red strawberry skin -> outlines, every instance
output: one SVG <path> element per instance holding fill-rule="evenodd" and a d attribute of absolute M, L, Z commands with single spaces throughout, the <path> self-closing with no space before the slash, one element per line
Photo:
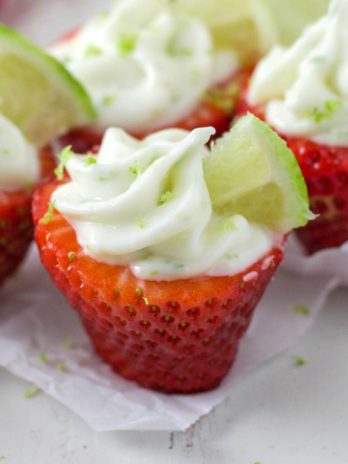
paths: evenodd
<path fill-rule="evenodd" d="M 296 232 L 308 253 L 312 254 L 320 250 L 339 246 L 348 241 L 348 147 L 327 146 L 296 138 L 285 138 L 290 148 L 294 153 L 298 161 L 306 181 L 309 193 L 311 209 L 314 213 L 319 215 L 318 218 Z"/>
<path fill-rule="evenodd" d="M 33 225 L 31 213 L 32 189 L 24 189 L 16 191 L 6 191 L 0 189 L 0 285 L 11 275 L 15 272 L 21 263 L 33 238 Z M 52 172 L 54 163 L 49 149 L 45 147 L 40 154 L 42 178 L 44 178 Z"/>
<path fill-rule="evenodd" d="M 75 231 L 57 210 L 47 225 L 39 221 L 45 214 L 52 193 L 59 183 L 54 182 L 38 188 L 34 198 L 33 211 L 36 228 L 35 234 L 42 261 L 57 286 L 65 295 L 73 307 L 77 310 L 97 352 L 117 372 L 127 379 L 135 381 L 145 387 L 169 393 L 177 392 L 188 393 L 210 390 L 219 384 L 234 362 L 237 353 L 239 341 L 248 327 L 255 307 L 283 257 L 283 246 L 276 246 L 270 252 L 243 273 L 230 277 L 205 277 L 167 282 L 146 281 L 138 280 L 127 267 L 110 265 L 98 262 L 84 254 L 76 239 Z"/>
<path fill-rule="evenodd" d="M 308 188 L 311 210 L 318 215 L 317 219 L 308 223 L 304 228 L 299 229 L 295 232 L 309 255 L 321 250 L 340 246 L 348 240 L 348 147 L 329 146 L 313 142 L 302 138 L 279 135 L 285 140 L 297 159 L 305 179 Z M 247 84 L 241 92 L 241 98 L 238 105 L 237 114 L 241 115 L 249 111 L 261 119 L 265 119 L 264 112 L 262 106 L 253 107 L 248 104 L 246 96 L 247 92 Z"/>

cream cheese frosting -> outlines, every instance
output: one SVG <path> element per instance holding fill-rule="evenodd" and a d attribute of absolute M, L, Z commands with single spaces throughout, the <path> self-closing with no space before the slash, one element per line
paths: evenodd
<path fill-rule="evenodd" d="M 278 131 L 288 136 L 303 136 L 312 140 L 331 145 L 348 145 L 348 2 L 344 0 L 332 0 L 327 15 L 323 17 L 305 30 L 303 34 L 290 48 L 276 47 L 258 65 L 252 79 L 248 96 L 249 104 L 265 104 L 265 115 L 268 122 Z"/>
<path fill-rule="evenodd" d="M 180 17 L 171 10 L 169 0 L 119 0 L 110 12 L 99 16 L 82 27 L 75 36 L 52 47 L 51 52 L 59 59 L 63 61 L 74 75 L 86 86 L 94 101 L 99 117 L 97 125 L 102 129 L 112 126 L 118 126 L 132 132 L 154 129 L 166 125 L 173 124 L 191 113 L 209 88 L 215 84 L 228 78 L 239 66 L 236 54 L 231 51 L 215 51 L 209 29 L 200 19 L 186 16 Z"/>
<path fill-rule="evenodd" d="M 40 172 L 40 166 L 37 151 L 31 144 L 27 142 L 24 136 L 18 128 L 9 120 L 0 114 L 0 189 L 11 189 L 25 188 L 30 186 L 38 180 Z"/>
<path fill-rule="evenodd" d="M 129 265 L 138 278 L 153 280 L 168 280 L 205 275 L 215 276 L 232 275 L 244 270 L 268 252 L 275 242 L 275 235 L 265 227 L 248 222 L 242 215 L 235 215 L 226 218 L 215 214 L 203 174 L 203 159 L 210 154 L 205 145 L 214 133 L 214 128 L 200 128 L 191 132 L 175 129 L 160 131 L 139 142 L 120 129 L 112 128 L 106 132 L 98 155 L 77 156 L 72 154 L 66 165 L 71 181 L 57 188 L 52 197 L 55 208 L 64 215 L 76 231 L 77 239 L 87 254 L 97 260 L 108 263 Z"/>

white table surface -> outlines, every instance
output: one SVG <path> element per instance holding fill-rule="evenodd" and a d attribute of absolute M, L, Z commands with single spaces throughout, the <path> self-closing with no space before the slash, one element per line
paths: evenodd
<path fill-rule="evenodd" d="M 279 356 L 262 368 L 248 374 L 238 384 L 232 400 L 227 401 L 185 433 L 131 432 L 95 433 L 78 417 L 66 408 L 44 394 L 28 400 L 23 399 L 23 391 L 28 387 L 27 383 L 0 369 L 0 462 L 7 464 L 139 464 L 209 464 L 217 462 L 224 464 L 348 464 L 348 403 L 347 399 L 348 381 L 348 290 L 336 290 L 330 298 L 317 322 L 305 338 L 289 351 Z M 110 4 L 110 0 L 21 0 L 23 5 L 31 6 L 17 21 L 18 28 L 40 43 L 47 43 L 89 15 L 90 11 L 97 11 Z M 306 366 L 294 368 L 292 356 L 300 356 L 306 359 Z M 41 15 L 40 27 L 36 27 L 38 15 Z"/>
<path fill-rule="evenodd" d="M 341 289 L 333 293 L 316 323 L 309 333 L 290 350 L 274 359 L 263 367 L 248 374 L 237 384 L 233 400 L 227 401 L 185 433 L 131 432 L 98 433 L 93 431 L 76 415 L 43 393 L 32 399 L 23 399 L 23 392 L 29 385 L 0 369 L 0 462 L 6 464 L 139 464 L 210 464 L 216 462 L 225 464 L 348 464 L 348 403 L 347 398 L 348 376 L 348 291 Z M 304 367 L 294 367 L 292 356 L 301 356 L 307 361 Z"/>

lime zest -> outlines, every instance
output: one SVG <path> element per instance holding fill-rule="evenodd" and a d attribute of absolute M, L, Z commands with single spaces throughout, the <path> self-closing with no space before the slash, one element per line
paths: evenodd
<path fill-rule="evenodd" d="M 41 389 L 35 385 L 33 385 L 29 387 L 23 392 L 23 397 L 26 399 L 30 399 L 40 394 L 41 393 Z"/>
<path fill-rule="evenodd" d="M 72 349 L 74 347 L 74 343 L 72 339 L 68 337 L 66 337 L 62 342 L 62 346 L 67 349 Z"/>
<path fill-rule="evenodd" d="M 64 362 L 59 362 L 56 367 L 57 370 L 62 373 L 66 373 L 67 371 L 67 370 L 66 366 Z"/>
<path fill-rule="evenodd" d="M 115 100 L 116 102 L 117 96 L 115 95 L 105 95 L 102 99 L 101 103 L 102 103 L 103 106 L 110 106 Z"/>
<path fill-rule="evenodd" d="M 96 157 L 90 154 L 91 155 L 87 155 L 85 159 L 86 164 L 89 166 L 93 165 L 97 163 L 97 161 Z"/>
<path fill-rule="evenodd" d="M 41 352 L 39 356 L 39 360 L 44 364 L 48 364 L 49 361 L 47 355 L 43 352 Z"/>
<path fill-rule="evenodd" d="M 298 305 L 294 305 L 290 310 L 296 314 L 305 316 L 309 316 L 310 312 L 307 306 L 306 306 L 302 304 L 296 304 Z"/>
<path fill-rule="evenodd" d="M 302 367 L 306 365 L 306 361 L 303 357 L 295 356 L 293 358 L 293 363 L 295 367 Z"/>
<path fill-rule="evenodd" d="M 91 57 L 100 56 L 102 53 L 102 49 L 99 47 L 93 44 L 89 44 L 85 50 L 84 55 L 87 57 Z"/>
<path fill-rule="evenodd" d="M 45 225 L 49 224 L 52 221 L 55 207 L 55 201 L 50 201 L 48 205 L 48 208 L 44 216 L 40 219 L 39 223 Z"/>
<path fill-rule="evenodd" d="M 64 176 L 64 171 L 67 164 L 72 157 L 74 153 L 71 146 L 66 146 L 58 155 L 59 163 L 54 172 L 58 180 L 62 180 Z"/>
<path fill-rule="evenodd" d="M 162 205 L 167 203 L 173 199 L 174 193 L 171 191 L 164 191 L 160 196 L 159 201 L 159 205 Z"/>
<path fill-rule="evenodd" d="M 138 176 L 141 174 L 141 170 L 139 164 L 139 163 L 137 160 L 133 165 L 129 167 L 130 172 L 135 176 L 137 177 Z"/>
<path fill-rule="evenodd" d="M 122 56 L 124 56 L 128 55 L 134 51 L 136 47 L 138 40 L 138 36 L 135 34 L 129 33 L 127 34 L 122 34 L 118 37 L 117 44 L 117 49 Z"/>
<path fill-rule="evenodd" d="M 323 109 L 315 108 L 313 109 L 310 116 L 312 117 L 317 124 L 319 124 L 322 122 L 332 118 L 336 112 L 340 110 L 343 106 L 343 102 L 340 100 L 327 100 L 324 105 Z"/>

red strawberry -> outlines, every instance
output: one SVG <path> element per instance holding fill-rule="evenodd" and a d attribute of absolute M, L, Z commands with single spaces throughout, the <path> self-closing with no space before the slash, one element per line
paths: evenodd
<path fill-rule="evenodd" d="M 308 223 L 305 227 L 296 231 L 297 235 L 308 253 L 312 254 L 322 249 L 339 246 L 348 241 L 348 147 L 329 146 L 313 142 L 302 138 L 290 137 L 279 134 L 286 142 L 295 155 L 300 166 L 308 187 L 311 208 L 314 213 L 320 215 L 317 219 Z M 265 119 L 264 111 L 261 106 L 252 107 L 246 102 L 246 86 L 242 93 L 236 114 L 241 115 L 249 111 L 261 119 Z"/>
<path fill-rule="evenodd" d="M 212 389 L 218 385 L 231 367 L 237 354 L 239 340 L 248 328 L 254 309 L 283 257 L 283 249 L 279 246 L 274 248 L 265 256 L 240 274 L 229 277 L 204 277 L 192 279 L 163 282 L 138 280 L 126 266 L 114 266 L 98 262 L 85 255 L 78 243 L 73 229 L 60 213 L 54 212 L 50 222 L 40 220 L 45 216 L 52 193 L 60 183 L 56 181 L 39 188 L 34 197 L 33 211 L 36 228 L 35 234 L 42 261 L 54 281 L 80 315 L 83 323 L 99 355 L 121 375 L 145 387 L 170 392 L 196 392 Z"/>
<path fill-rule="evenodd" d="M 0 190 L 0 284 L 16 270 L 22 261 L 33 237 L 33 224 L 31 214 L 32 189 L 24 189 L 16 191 L 8 191 Z M 53 171 L 53 159 L 49 150 L 46 148 L 41 151 L 41 161 L 42 179 Z"/>

